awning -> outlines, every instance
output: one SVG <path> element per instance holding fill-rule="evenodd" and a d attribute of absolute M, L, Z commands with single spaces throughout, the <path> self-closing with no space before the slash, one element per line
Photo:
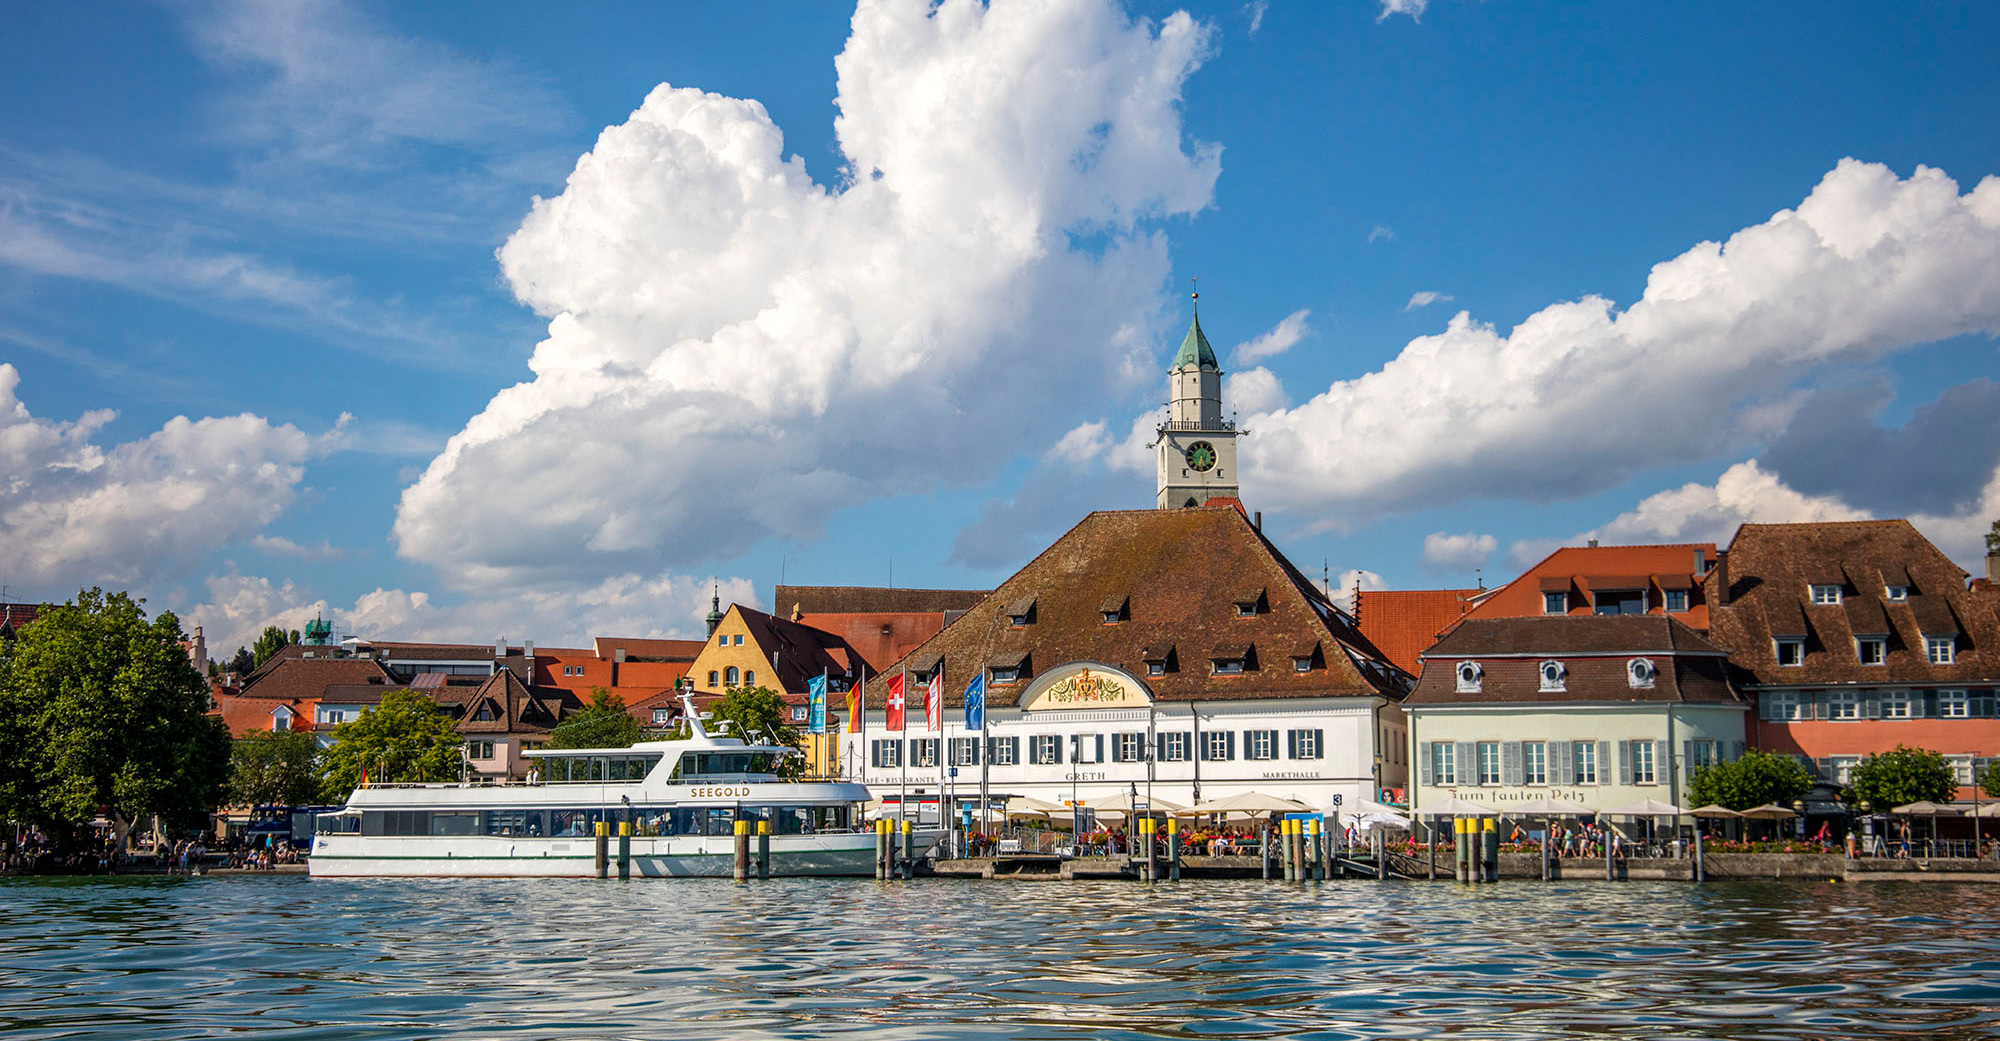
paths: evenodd
<path fill-rule="evenodd" d="M 1590 588 L 1594 591 L 1643 590 L 1648 588 L 1650 581 L 1649 576 L 1641 575 L 1613 575 L 1609 576 L 1590 576 L 1587 580 Z"/>
<path fill-rule="evenodd" d="M 1462 817 L 1467 816 L 1500 816 L 1500 811 L 1453 797 L 1435 805 L 1419 806 L 1418 811 L 1421 815 Z"/>
<path fill-rule="evenodd" d="M 1693 588 L 1694 580 L 1689 574 L 1679 573 L 1672 574 L 1658 574 L 1651 576 L 1653 582 L 1664 590 L 1685 590 Z"/>
<path fill-rule="evenodd" d="M 1663 816 L 1682 816 L 1688 813 L 1686 809 L 1650 798 L 1646 798 L 1627 806 L 1600 811 L 1605 815 L 1618 816 L 1656 817 Z"/>
<path fill-rule="evenodd" d="M 1569 577 L 1544 577 L 1539 580 L 1539 589 L 1544 592 L 1566 592 L 1571 588 L 1572 582 Z"/>

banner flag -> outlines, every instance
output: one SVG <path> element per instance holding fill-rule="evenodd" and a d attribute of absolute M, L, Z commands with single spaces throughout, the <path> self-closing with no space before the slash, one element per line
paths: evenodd
<path fill-rule="evenodd" d="M 980 670 L 967 686 L 964 697 L 965 717 L 965 730 L 970 731 L 984 731 L 984 671 Z"/>
<path fill-rule="evenodd" d="M 942 714 L 942 686 L 943 671 L 941 666 L 933 675 L 927 686 L 925 706 L 927 729 L 934 732 L 941 732 L 943 723 Z"/>
<path fill-rule="evenodd" d="M 901 732 L 905 729 L 905 711 L 904 678 L 901 674 L 887 678 L 886 684 L 887 693 L 885 715 L 885 730 Z"/>
<path fill-rule="evenodd" d="M 866 672 L 864 667 L 858 683 L 850 687 L 846 695 L 848 717 L 847 724 L 847 733 L 860 735 L 863 731 L 863 714 L 865 710 L 865 694 Z"/>
<path fill-rule="evenodd" d="M 826 732 L 827 689 L 827 675 L 823 672 L 821 676 L 808 678 L 808 734 L 821 735 Z"/>

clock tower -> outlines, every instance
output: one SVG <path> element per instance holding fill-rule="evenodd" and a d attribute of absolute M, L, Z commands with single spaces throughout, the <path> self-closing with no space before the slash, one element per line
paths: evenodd
<path fill-rule="evenodd" d="M 1214 499 L 1240 499 L 1236 463 L 1236 439 L 1239 433 L 1233 422 L 1222 417 L 1220 378 L 1222 374 L 1214 353 L 1199 324 L 1197 292 L 1192 322 L 1169 371 L 1170 406 L 1167 421 L 1159 427 L 1155 446 L 1158 460 L 1156 505 L 1164 510 L 1200 505 Z"/>

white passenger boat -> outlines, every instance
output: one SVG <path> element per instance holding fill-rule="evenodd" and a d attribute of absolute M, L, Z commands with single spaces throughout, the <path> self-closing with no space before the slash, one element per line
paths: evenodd
<path fill-rule="evenodd" d="M 708 734 L 689 704 L 693 735 L 687 740 L 644 742 L 623 749 L 537 750 L 539 783 L 509 785 L 373 785 L 356 789 L 341 812 L 321 816 L 314 839 L 309 874 L 322 877 L 595 876 L 597 824 L 606 824 L 615 866 L 621 824 L 630 824 L 630 874 L 645 877 L 731 876 L 734 866 L 735 822 L 769 821 L 772 876 L 834 875 L 873 876 L 876 837 L 872 822 L 863 817 L 869 790 L 854 783 L 788 780 L 778 776 L 778 765 L 797 750 Z M 922 856 L 942 835 L 934 825 L 914 832 L 914 849 Z"/>

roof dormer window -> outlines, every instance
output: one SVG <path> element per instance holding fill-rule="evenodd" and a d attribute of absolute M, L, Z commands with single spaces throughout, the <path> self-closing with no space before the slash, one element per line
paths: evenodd
<path fill-rule="evenodd" d="M 1886 660 L 1886 636 L 1872 635 L 1868 636 L 1857 636 L 1855 641 L 1858 661 L 1863 665 L 1884 665 Z"/>
<path fill-rule="evenodd" d="M 1932 665 L 1949 665 L 1955 663 L 1956 638 L 1954 634 L 1945 636 L 1926 636 L 1925 640 L 1927 659 Z"/>
<path fill-rule="evenodd" d="M 1466 661 L 1458 665 L 1456 671 L 1456 688 L 1458 693 L 1481 693 L 1483 688 L 1483 668 L 1478 662 Z"/>
<path fill-rule="evenodd" d="M 1252 617 L 1266 610 L 1265 592 L 1263 588 L 1241 591 L 1233 599 L 1236 617 Z"/>
<path fill-rule="evenodd" d="M 1780 666 L 1803 666 L 1805 643 L 1802 638 L 1792 637 L 1778 637 L 1773 639 L 1776 663 Z"/>
<path fill-rule="evenodd" d="M 1215 675 L 1237 675 L 1256 668 L 1254 647 L 1240 646 L 1219 649 L 1210 656 Z"/>
<path fill-rule="evenodd" d="M 1835 584 L 1812 584 L 1810 588 L 1811 602 L 1817 605 L 1839 605 L 1842 601 L 1842 586 Z"/>
<path fill-rule="evenodd" d="M 1885 587 L 1885 595 L 1887 600 L 1896 602 L 1907 601 L 1909 594 L 1909 587 L 1905 585 L 1890 585 Z"/>
<path fill-rule="evenodd" d="M 1542 663 L 1539 670 L 1540 682 L 1540 690 L 1544 692 L 1559 692 L 1566 691 L 1566 666 L 1559 661 L 1549 660 Z"/>
<path fill-rule="evenodd" d="M 1122 594 L 1114 594 L 1105 598 L 1100 604 L 1099 610 L 1103 623 L 1109 625 L 1129 620 L 1129 598 Z"/>
<path fill-rule="evenodd" d="M 1011 602 L 1007 605 L 1005 612 L 1010 627 L 1019 628 L 1033 624 L 1035 620 L 1035 598 L 1026 598 Z"/>
<path fill-rule="evenodd" d="M 1634 658 L 1627 663 L 1628 685 L 1635 689 L 1649 689 L 1654 687 L 1658 671 L 1656 666 L 1649 658 Z"/>

